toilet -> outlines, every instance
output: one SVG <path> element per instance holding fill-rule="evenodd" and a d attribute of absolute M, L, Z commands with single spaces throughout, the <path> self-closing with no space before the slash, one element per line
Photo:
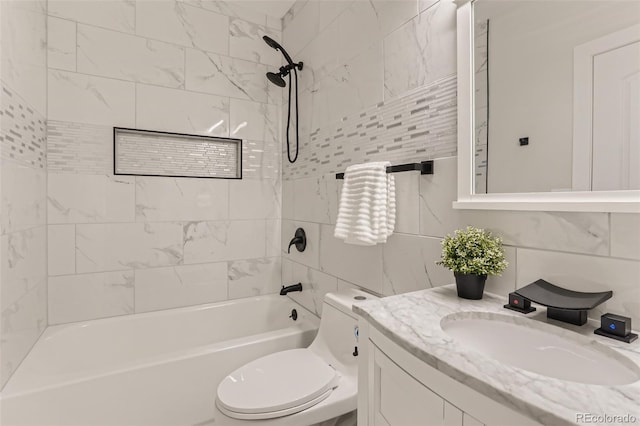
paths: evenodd
<path fill-rule="evenodd" d="M 357 316 L 351 311 L 354 303 L 375 298 L 369 294 L 352 288 L 338 293 L 329 293 L 325 296 L 320 326 L 317 336 L 309 347 L 278 352 L 257 359 L 235 370 L 223 379 L 217 389 L 216 405 L 219 411 L 228 417 L 228 422 L 221 424 L 237 424 L 233 420 L 251 420 L 251 424 L 287 426 L 292 425 L 298 426 L 315 424 L 347 413 L 357 408 L 357 367 L 358 359 L 354 352 L 357 345 Z"/>

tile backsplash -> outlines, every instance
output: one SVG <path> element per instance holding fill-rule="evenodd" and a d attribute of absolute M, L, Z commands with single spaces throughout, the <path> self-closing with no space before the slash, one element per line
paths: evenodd
<path fill-rule="evenodd" d="M 637 324 L 640 319 L 640 214 L 630 214 L 457 210 L 451 208 L 457 193 L 457 159 L 455 155 L 455 97 L 446 110 L 454 116 L 452 123 L 424 116 L 419 122 L 431 135 L 452 125 L 452 150 L 430 151 L 433 141 L 427 136 L 418 138 L 416 146 L 425 150 L 425 156 L 396 156 L 393 147 L 404 143 L 394 140 L 393 115 L 378 116 L 375 112 L 394 104 L 406 104 L 419 92 L 431 90 L 443 82 L 455 84 L 455 75 L 439 76 L 440 71 L 455 68 L 455 56 L 441 52 L 441 46 L 455 46 L 455 6 L 448 0 L 399 2 L 396 15 L 367 13 L 367 9 L 381 5 L 375 1 L 336 8 L 321 2 L 298 1 L 284 19 L 284 39 L 299 42 L 298 54 L 311 76 L 304 80 L 311 99 L 302 98 L 307 118 L 301 118 L 301 159 L 293 166 L 283 160 L 282 241 L 287 243 L 297 227 L 304 227 L 310 243 L 306 252 L 286 254 L 283 246 L 283 278 L 286 283 L 307 282 L 311 290 L 308 296 L 295 296 L 310 309 L 317 309 L 325 292 L 353 285 L 384 295 L 390 295 L 448 284 L 454 281 L 452 272 L 434 263 L 440 258 L 442 237 L 468 225 L 487 228 L 504 239 L 506 256 L 510 265 L 501 277 L 489 277 L 486 290 L 502 295 L 542 278 L 561 286 L 584 291 L 613 290 L 613 298 L 591 313 L 595 319 L 605 310 L 633 317 Z M 396 173 L 396 230 L 386 244 L 370 247 L 348 245 L 333 237 L 341 185 L 334 175 L 353 163 L 386 160 L 396 163 L 420 161 L 434 158 L 434 175 L 421 175 L 417 172 Z M 376 51 L 376 45 L 384 45 L 385 55 L 369 58 L 371 70 L 383 70 L 383 81 L 356 74 L 346 46 L 331 45 L 332 33 L 350 25 L 362 29 L 361 52 Z M 352 94 L 348 89 L 341 92 L 335 88 L 350 84 L 354 78 L 371 78 L 375 84 L 369 90 L 377 96 L 361 107 L 347 100 L 343 103 L 351 106 L 347 114 L 337 116 L 324 111 L 326 98 L 338 103 Z M 359 120 L 385 126 L 376 138 L 342 130 Z M 413 36 L 428 22 L 431 30 L 417 40 Z M 402 123 L 398 130 L 407 138 L 411 133 Z M 344 69 L 352 70 L 351 74 L 339 74 Z M 404 46 L 389 52 L 387 47 Z M 483 136 L 480 125 L 477 137 Z M 400 71 L 399 63 L 408 69 Z M 336 82 L 336 75 L 345 77 Z"/>
<path fill-rule="evenodd" d="M 261 37 L 265 32 L 278 41 L 281 37 L 280 24 L 254 11 L 225 2 L 206 1 L 106 1 L 95 7 L 76 2 L 50 0 L 48 12 L 49 63 L 48 78 L 48 124 L 49 323 L 54 324 L 199 304 L 274 292 L 280 285 L 280 239 L 272 236 L 280 231 L 281 177 L 279 140 L 281 91 L 268 88 L 265 72 L 281 63 L 281 54 L 265 45 Z M 243 180 L 180 178 L 113 175 L 113 126 L 198 135 L 242 139 Z"/>

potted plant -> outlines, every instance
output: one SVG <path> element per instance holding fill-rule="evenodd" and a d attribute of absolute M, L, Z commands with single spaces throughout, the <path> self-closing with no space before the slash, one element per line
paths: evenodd
<path fill-rule="evenodd" d="M 508 265 L 505 259 L 501 238 L 493 237 L 491 233 L 483 229 L 468 226 L 465 230 L 456 230 L 454 236 L 447 235 L 442 242 L 442 253 L 441 260 L 436 263 L 454 271 L 458 296 L 467 299 L 477 300 L 482 298 L 487 275 L 500 275 Z"/>

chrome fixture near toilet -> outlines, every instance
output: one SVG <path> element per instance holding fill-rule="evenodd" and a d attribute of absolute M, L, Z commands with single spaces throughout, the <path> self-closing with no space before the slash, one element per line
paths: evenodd
<path fill-rule="evenodd" d="M 306 238 L 306 234 L 303 228 L 299 228 L 295 231 L 294 238 L 290 242 L 288 246 L 287 253 L 291 253 L 290 249 L 293 244 L 299 252 L 303 252 L 306 248 L 307 239 Z"/>
<path fill-rule="evenodd" d="M 303 62 L 294 63 L 291 57 L 279 43 L 265 35 L 263 39 L 267 45 L 281 52 L 288 64 L 279 68 L 279 73 L 267 72 L 266 75 L 269 81 L 277 86 L 282 88 L 287 85 L 283 77 L 289 76 L 288 105 L 287 122 L 286 137 L 287 155 L 289 163 L 293 163 L 297 160 L 299 151 L 298 114 L 298 78 L 297 71 L 303 69 Z M 291 88 L 292 86 L 291 71 L 293 71 L 295 78 L 295 101 L 296 105 L 295 114 L 296 140 L 296 145 L 295 154 L 292 159 L 290 148 L 289 130 L 291 119 Z"/>

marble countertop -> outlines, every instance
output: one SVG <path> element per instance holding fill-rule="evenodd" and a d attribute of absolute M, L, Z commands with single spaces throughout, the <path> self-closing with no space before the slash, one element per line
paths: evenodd
<path fill-rule="evenodd" d="M 445 333 L 440 326 L 441 319 L 450 314 L 461 312 L 483 312 L 489 315 L 501 314 L 501 318 L 513 318 L 515 323 L 523 318 L 533 319 L 535 328 L 543 327 L 539 323 L 553 324 L 558 335 L 571 339 L 578 333 L 614 349 L 614 355 L 624 355 L 640 368 L 640 339 L 628 344 L 592 334 L 597 324 L 590 322 L 581 327 L 546 319 L 546 308 L 537 306 L 538 311 L 525 315 L 505 309 L 506 297 L 485 293 L 483 300 L 474 301 L 458 298 L 454 285 L 441 287 L 372 300 L 354 305 L 353 311 L 367 320 L 372 326 L 413 355 L 452 378 L 506 406 L 545 425 L 575 425 L 577 413 L 616 415 L 631 414 L 640 422 L 640 381 L 626 385 L 614 386 L 592 385 L 551 378 L 508 365 L 468 348 Z"/>

